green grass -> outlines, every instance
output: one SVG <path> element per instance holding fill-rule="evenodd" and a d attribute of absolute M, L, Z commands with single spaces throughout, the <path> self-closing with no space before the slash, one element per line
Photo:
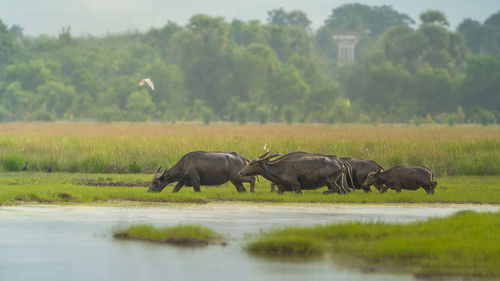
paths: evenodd
<path fill-rule="evenodd" d="M 310 227 L 293 227 L 262 233 L 259 239 L 248 244 L 247 250 L 252 253 L 268 256 L 281 256 L 286 257 L 313 252 L 317 255 L 327 255 L 346 265 L 366 267 L 382 270 L 410 272 L 420 277 L 453 276 L 484 278 L 500 278 L 500 213 L 476 213 L 469 211 L 465 211 L 446 218 L 433 218 L 426 221 L 406 224 L 366 223 L 345 223 L 333 225 Z"/>
<path fill-rule="evenodd" d="M 110 124 L 88 123 L 1 123 L 0 128 L 0 169 L 7 171 L 19 171 L 27 160 L 30 164 L 29 171 L 46 171 L 52 164 L 55 171 L 97 173 L 130 173 L 153 172 L 161 165 L 167 164 L 171 167 L 186 153 L 197 150 L 222 151 L 235 151 L 250 159 L 254 158 L 263 153 L 263 146 L 266 142 L 273 152 L 286 153 L 299 150 L 374 160 L 387 168 L 397 165 L 425 165 L 432 168 L 437 176 L 456 175 L 500 175 L 500 126 L 481 126 L 463 125 L 451 127 L 447 126 L 431 125 L 417 127 L 410 125 L 377 125 L 273 124 L 260 125 L 254 124 L 239 125 L 226 123 L 205 125 L 195 124 L 135 123 L 114 123 Z"/>
<path fill-rule="evenodd" d="M 304 195 L 298 195 L 288 192 L 282 195 L 269 192 L 269 182 L 261 178 L 256 184 L 256 193 L 237 193 L 233 185 L 229 183 L 218 187 L 201 187 L 201 193 L 194 193 L 192 187 L 185 187 L 178 193 L 172 193 L 173 185 L 169 185 L 161 193 L 147 193 L 147 186 L 153 176 L 146 174 L 91 174 L 57 173 L 9 172 L 2 172 L 0 176 L 0 204 L 18 204 L 30 202 L 39 203 L 85 203 L 98 204 L 129 201 L 138 202 L 153 202 L 202 203 L 226 201 L 261 202 L 290 203 L 479 203 L 500 204 L 500 178 L 496 176 L 476 176 L 444 177 L 436 178 L 438 184 L 435 195 L 427 195 L 423 189 L 415 191 L 408 191 L 404 190 L 400 193 L 390 190 L 382 195 L 376 191 L 367 194 L 361 191 L 356 191 L 346 195 L 331 194 L 326 196 L 321 193 L 326 187 L 312 191 L 304 191 Z M 117 184 L 125 186 L 113 186 Z"/>
<path fill-rule="evenodd" d="M 120 239 L 141 240 L 153 242 L 179 244 L 185 245 L 187 244 L 191 245 L 210 244 L 221 241 L 223 236 L 206 227 L 197 225 L 180 225 L 172 227 L 157 228 L 151 225 L 143 224 L 138 225 L 132 225 L 127 228 L 116 228 L 112 229 L 113 237 Z"/>
<path fill-rule="evenodd" d="M 317 240 L 305 237 L 291 235 L 284 237 L 268 237 L 262 238 L 257 241 L 248 244 L 246 250 L 253 254 L 263 255 L 273 257 L 290 257 L 303 258 L 305 259 L 322 255 L 327 244 L 322 240 Z"/>

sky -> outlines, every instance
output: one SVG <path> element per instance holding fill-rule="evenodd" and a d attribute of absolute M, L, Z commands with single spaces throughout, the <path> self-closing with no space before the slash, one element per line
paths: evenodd
<path fill-rule="evenodd" d="M 9 27 L 16 24 L 24 28 L 24 33 L 28 35 L 38 35 L 42 34 L 57 35 L 62 27 L 71 27 L 71 32 L 74 36 L 85 35 L 105 35 L 111 33 L 121 33 L 134 30 L 145 31 L 152 27 L 161 27 L 171 20 L 182 25 L 186 24 L 191 16 L 202 13 L 222 17 L 229 21 L 235 18 L 246 20 L 258 19 L 265 22 L 267 18 L 267 12 L 278 7 L 282 7 L 287 11 L 298 9 L 307 13 L 312 23 L 313 29 L 317 29 L 331 13 L 332 9 L 353 1 L 337 0 L 249 0 L 245 1 L 233 0 L 134 0 L 0 0 L 0 19 Z M 482 22 L 490 15 L 500 10 L 500 0 L 360 0 L 356 2 L 373 6 L 390 5 L 396 10 L 409 15 L 418 22 L 418 15 L 428 9 L 437 9 L 445 12 L 453 30 L 464 18 L 472 18 Z"/>

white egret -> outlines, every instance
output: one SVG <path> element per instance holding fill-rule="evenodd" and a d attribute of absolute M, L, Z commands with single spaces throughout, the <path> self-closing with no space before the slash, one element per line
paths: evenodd
<path fill-rule="evenodd" d="M 139 86 L 143 86 L 146 83 L 153 91 L 155 90 L 154 85 L 150 78 L 145 78 L 141 80 L 139 84 Z"/>

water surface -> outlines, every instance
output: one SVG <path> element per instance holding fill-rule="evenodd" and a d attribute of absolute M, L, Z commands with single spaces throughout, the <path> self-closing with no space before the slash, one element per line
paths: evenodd
<path fill-rule="evenodd" d="M 0 280 L 198 280 L 301 280 L 414 280 L 412 276 L 403 275 L 363 273 L 356 270 L 339 267 L 330 260 L 299 262 L 263 259 L 246 254 L 242 248 L 246 241 L 245 234 L 254 234 L 261 230 L 292 225 L 302 226 L 349 221 L 359 221 L 410 222 L 434 216 L 446 216 L 460 210 L 497 211 L 500 207 L 484 205 L 440 205 L 404 206 L 338 205 L 299 204 L 295 205 L 230 203 L 212 203 L 203 205 L 125 206 L 116 207 L 58 206 L 37 205 L 0 207 Z M 108 232 L 112 226 L 126 226 L 133 223 L 148 223 L 158 226 L 165 226 L 189 223 L 205 225 L 228 236 L 229 246 L 210 246 L 205 248 L 193 249 L 134 241 L 115 241 Z"/>

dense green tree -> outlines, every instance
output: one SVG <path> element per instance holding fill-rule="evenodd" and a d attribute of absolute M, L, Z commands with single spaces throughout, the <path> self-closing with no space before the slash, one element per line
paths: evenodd
<path fill-rule="evenodd" d="M 354 4 L 346 4 L 332 10 L 331 15 L 325 20 L 325 24 L 316 31 L 315 40 L 316 46 L 319 54 L 330 60 L 336 61 L 337 57 L 337 48 L 336 44 L 333 40 L 333 36 L 340 33 L 355 33 L 361 36 L 361 40 L 357 45 L 355 50 L 357 58 L 366 53 L 372 52 L 377 43 L 377 38 L 385 31 L 391 27 L 400 25 L 407 26 L 415 22 L 407 15 L 397 12 L 390 6 L 372 6 L 356 3 Z"/>
<path fill-rule="evenodd" d="M 452 80 L 447 70 L 442 68 L 434 68 L 429 65 L 420 68 L 415 75 L 411 77 L 411 88 L 407 90 L 408 95 L 403 98 L 414 100 L 413 101 L 417 109 L 415 115 L 424 116 L 427 114 L 435 115 L 441 112 L 451 111 L 457 108 L 458 98 L 454 96 Z"/>
<path fill-rule="evenodd" d="M 224 74 L 228 70 L 226 57 L 227 49 L 227 36 L 228 32 L 227 27 L 224 23 L 222 18 L 215 18 L 204 15 L 198 15 L 191 18 L 187 26 L 186 30 L 179 34 L 179 38 L 178 46 L 181 57 L 180 65 L 184 71 L 187 87 L 190 91 L 191 95 L 190 100 L 200 99 L 204 101 L 207 105 L 217 111 L 223 110 L 229 97 L 228 92 L 224 90 L 223 86 L 225 85 Z"/>
<path fill-rule="evenodd" d="M 294 66 L 287 65 L 282 67 L 278 71 L 272 78 L 270 82 L 269 92 L 271 103 L 281 108 L 285 105 L 302 106 L 307 100 L 310 89 L 301 76 L 300 73 Z"/>
<path fill-rule="evenodd" d="M 408 70 L 413 73 L 422 65 L 426 63 L 439 68 L 445 68 L 451 71 L 456 71 L 463 65 L 467 53 L 466 49 L 465 42 L 461 35 L 452 33 L 440 26 L 429 24 L 422 24 L 418 30 L 414 30 L 410 27 L 402 26 L 394 27 L 385 32 L 382 38 L 385 54 L 388 59 L 395 64 L 401 64 Z"/>
<path fill-rule="evenodd" d="M 461 84 L 460 89 L 460 93 L 462 97 L 462 104 L 467 107 L 479 106 L 489 110 L 500 111 L 500 62 L 497 60 L 489 56 L 470 56 L 467 61 L 467 65 L 464 79 Z"/>
<path fill-rule="evenodd" d="M 18 25 L 14 25 L 9 28 L 9 32 L 17 43 L 21 43 L 22 42 L 24 37 L 23 30 L 24 30 L 22 26 Z"/>
<path fill-rule="evenodd" d="M 229 39 L 239 45 L 247 45 L 260 43 L 261 44 L 266 42 L 266 31 L 262 24 L 259 21 L 255 20 L 250 21 L 247 23 L 237 19 L 234 19 L 229 26 Z"/>
<path fill-rule="evenodd" d="M 470 19 L 465 19 L 458 27 L 458 31 L 462 33 L 471 52 L 477 54 L 484 54 L 491 55 L 497 58 L 500 58 L 500 12 L 495 13 L 485 20 L 484 24 L 482 24 L 478 21 Z"/>
<path fill-rule="evenodd" d="M 444 13 L 438 10 L 428 10 L 422 13 L 421 13 L 419 17 L 422 22 L 422 24 L 437 24 L 443 26 L 449 26 L 449 23 Z"/>
<path fill-rule="evenodd" d="M 204 15 L 195 15 L 183 26 L 170 22 L 159 28 L 151 28 L 148 32 L 132 31 L 118 34 L 73 36 L 69 27 L 61 29 L 58 35 L 26 36 L 20 26 L 7 27 L 0 23 L 0 121 L 33 120 L 66 120 L 135 121 L 158 120 L 162 121 L 201 120 L 206 123 L 221 120 L 240 122 L 296 121 L 327 122 L 419 122 L 425 118 L 451 124 L 467 121 L 487 124 L 500 120 L 499 77 L 500 40 L 499 13 L 495 13 L 482 24 L 472 20 L 463 21 L 456 34 L 446 29 L 446 15 L 426 12 L 419 27 L 410 27 L 411 18 L 394 10 L 389 6 L 370 6 L 359 4 L 347 4 L 334 9 L 324 24 L 313 34 L 307 15 L 301 11 L 286 11 L 281 8 L 270 11 L 268 22 L 234 20 L 227 22 L 221 18 Z M 362 36 L 356 48 L 356 63 L 340 67 L 336 62 L 337 50 L 332 36 L 341 32 L 354 32 Z M 153 80 L 155 89 L 139 86 L 139 81 L 147 76 Z M 476 53 L 490 56 L 468 56 L 468 46 Z"/>
<path fill-rule="evenodd" d="M 481 47 L 482 33 L 482 26 L 480 22 L 476 20 L 470 19 L 465 19 L 458 27 L 458 31 L 462 33 L 466 40 L 467 46 L 471 52 L 475 53 L 479 53 Z"/>
<path fill-rule="evenodd" d="M 281 6 L 280 8 L 272 10 L 268 12 L 268 23 L 285 27 L 289 27 L 294 26 L 300 27 L 304 29 L 308 29 L 311 23 L 307 15 L 302 11 L 298 10 L 294 10 L 290 12 L 286 12 Z"/>
<path fill-rule="evenodd" d="M 390 6 L 370 6 L 357 3 L 352 4 L 346 4 L 332 10 L 332 14 L 325 20 L 325 25 L 330 27 L 338 31 L 361 32 L 368 30 L 375 35 L 379 35 L 392 26 L 399 25 L 408 25 L 414 23 L 414 22 L 408 15 L 397 12 Z"/>
<path fill-rule="evenodd" d="M 127 98 L 126 105 L 126 116 L 127 120 L 134 121 L 146 121 L 150 119 L 154 115 L 155 111 L 155 106 L 151 99 L 150 94 L 145 90 L 140 91 L 135 91 Z"/>
<path fill-rule="evenodd" d="M 144 36 L 143 40 L 153 47 L 162 51 L 162 53 L 166 51 L 166 47 L 167 47 L 170 40 L 174 34 L 182 29 L 180 26 L 173 22 L 169 21 L 166 25 L 161 28 L 151 28 Z"/>
<path fill-rule="evenodd" d="M 288 31 L 285 27 L 277 25 L 269 25 L 267 29 L 268 33 L 268 42 L 281 61 L 286 61 L 292 54 L 292 50 L 290 46 L 290 39 L 288 36 Z"/>
<path fill-rule="evenodd" d="M 11 60 L 11 59 L 14 54 L 15 50 L 14 38 L 12 36 L 9 32 L 6 25 L 0 20 L 0 69 L 6 64 L 12 61 Z"/>
<path fill-rule="evenodd" d="M 500 28 L 500 11 L 498 11 L 487 18 L 484 23 L 486 25 L 494 26 L 495 27 Z"/>
<path fill-rule="evenodd" d="M 3 80 L 5 84 L 8 84 L 16 81 L 20 82 L 23 89 L 30 91 L 36 91 L 37 87 L 43 84 L 45 84 L 52 75 L 51 71 L 47 65 L 46 61 L 39 60 L 35 60 L 27 63 L 13 64 L 6 67 L 3 74 Z M 50 64 L 54 62 L 49 62 Z"/>
<path fill-rule="evenodd" d="M 52 112 L 57 119 L 70 119 L 76 105 L 74 102 L 76 98 L 76 94 L 72 86 L 66 85 L 60 82 L 50 81 L 45 84 L 38 87 L 36 92 L 41 96 L 40 101 L 46 105 L 46 109 L 50 112 Z"/>

